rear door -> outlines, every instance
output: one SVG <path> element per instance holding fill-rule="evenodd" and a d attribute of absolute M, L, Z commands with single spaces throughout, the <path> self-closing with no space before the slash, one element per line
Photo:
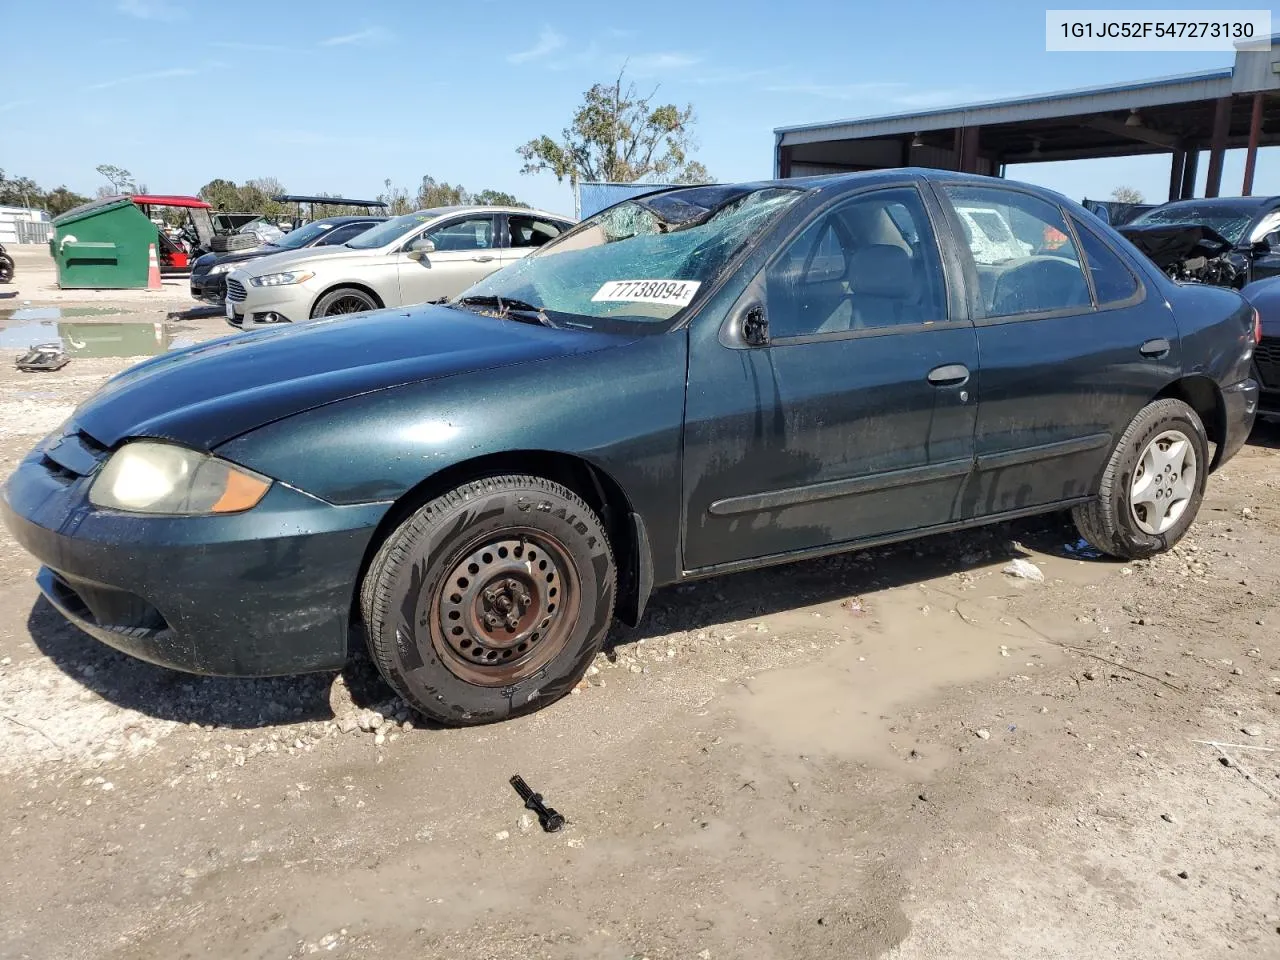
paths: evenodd
<path fill-rule="evenodd" d="M 501 266 L 500 253 L 496 240 L 495 217 L 491 213 L 459 217 L 434 225 L 403 244 L 396 256 L 402 305 L 415 304 L 457 295 Z M 419 259 L 411 259 L 408 254 L 412 241 L 425 236 L 436 248 Z"/>
<path fill-rule="evenodd" d="M 504 228 L 503 245 L 500 252 L 501 259 L 504 265 L 522 258 L 534 250 L 555 238 L 573 225 L 568 222 L 531 214 L 508 214 L 503 216 Z"/>
<path fill-rule="evenodd" d="M 946 278 L 958 265 L 944 269 L 929 199 L 911 182 L 855 195 L 818 211 L 747 287 L 725 324 L 694 325 L 691 336 L 685 430 L 685 568 L 706 568 L 932 527 L 951 521 L 959 492 L 972 467 L 975 409 L 969 380 L 977 366 L 976 336 Z M 769 341 L 752 346 L 740 333 L 752 316 L 768 321 Z"/>
<path fill-rule="evenodd" d="M 936 184 L 939 194 L 952 206 L 952 225 L 966 268 L 981 364 L 977 385 L 976 471 L 962 498 L 960 517 L 969 518 L 1015 512 L 1092 496 L 1113 446 L 1136 413 L 1180 373 L 1179 333 L 1168 305 L 1144 285 L 1141 268 L 1097 225 L 1088 225 L 1039 195 L 1014 188 L 953 181 Z"/>

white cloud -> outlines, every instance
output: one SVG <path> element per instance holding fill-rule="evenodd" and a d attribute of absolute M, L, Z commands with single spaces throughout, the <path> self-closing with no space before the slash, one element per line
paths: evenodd
<path fill-rule="evenodd" d="M 319 41 L 319 46 L 326 47 L 353 45 L 369 45 L 383 42 L 389 39 L 391 35 L 389 31 L 381 27 L 371 27 L 352 33 L 330 37 Z"/>
<path fill-rule="evenodd" d="M 173 68 L 164 70 L 137 74 L 105 81 L 90 85 L 85 89 L 92 90 L 100 90 L 137 82 L 192 76 L 196 75 L 198 71 L 188 68 Z"/>
<path fill-rule="evenodd" d="M 629 58 L 627 62 L 627 72 L 637 77 L 650 77 L 661 74 L 686 69 L 701 63 L 701 58 L 687 53 L 671 51 L 637 55 Z"/>
<path fill-rule="evenodd" d="M 921 110 L 972 102 L 977 96 L 972 88 L 959 87 L 949 88 L 912 88 L 909 83 L 884 81 L 847 84 L 830 84 L 806 82 L 764 85 L 761 89 L 766 92 L 850 102 L 860 102 L 877 105 L 882 108 L 901 108 L 911 110 Z"/>
<path fill-rule="evenodd" d="M 15 100 L 7 102 L 0 103 L 0 113 L 4 113 L 35 102 L 31 100 Z"/>
<path fill-rule="evenodd" d="M 214 41 L 210 45 L 216 48 L 245 52 L 294 53 L 298 52 L 297 48 L 276 44 L 257 43 L 228 41 Z"/>
<path fill-rule="evenodd" d="M 141 20 L 170 22 L 185 18 L 187 14 L 186 10 L 168 0 L 119 0 L 117 11 Z"/>
<path fill-rule="evenodd" d="M 536 44 L 528 49 L 511 54 L 507 58 L 508 62 L 515 64 L 522 63 L 537 59 L 557 51 L 565 45 L 566 41 L 565 37 L 548 26 L 541 30 Z"/>

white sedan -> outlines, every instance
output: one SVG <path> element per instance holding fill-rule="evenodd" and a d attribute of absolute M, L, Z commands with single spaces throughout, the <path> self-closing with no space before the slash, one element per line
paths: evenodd
<path fill-rule="evenodd" d="M 572 227 L 574 222 L 552 214 L 523 208 L 479 206 L 430 208 L 391 219 L 339 246 L 301 250 L 257 259 L 228 274 L 226 305 L 228 322 L 241 328 L 421 303 L 455 296 L 489 274 L 518 259 Z"/>

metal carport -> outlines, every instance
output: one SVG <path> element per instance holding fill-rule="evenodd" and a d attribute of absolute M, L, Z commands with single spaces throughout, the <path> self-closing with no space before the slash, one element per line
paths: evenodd
<path fill-rule="evenodd" d="M 1280 145 L 1280 57 L 1268 50 L 1237 48 L 1233 66 L 1221 70 L 881 117 L 784 127 L 775 130 L 775 176 L 786 177 L 909 166 L 923 166 L 1003 176 L 1005 165 L 1161 153 L 1170 155 L 1169 200 L 1193 196 L 1200 153 L 1208 152 L 1206 196 L 1220 195 L 1223 161 L 1226 149 L 1248 149 L 1242 193 L 1251 194 L 1257 147 Z"/>

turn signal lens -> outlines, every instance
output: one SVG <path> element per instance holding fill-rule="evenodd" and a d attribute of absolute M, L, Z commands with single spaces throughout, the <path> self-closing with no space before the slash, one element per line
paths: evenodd
<path fill-rule="evenodd" d="M 1262 335 L 1262 326 L 1260 314 L 1258 310 L 1254 307 L 1253 314 L 1254 318 L 1253 333 L 1253 338 L 1255 346 L 1261 343 Z"/>

